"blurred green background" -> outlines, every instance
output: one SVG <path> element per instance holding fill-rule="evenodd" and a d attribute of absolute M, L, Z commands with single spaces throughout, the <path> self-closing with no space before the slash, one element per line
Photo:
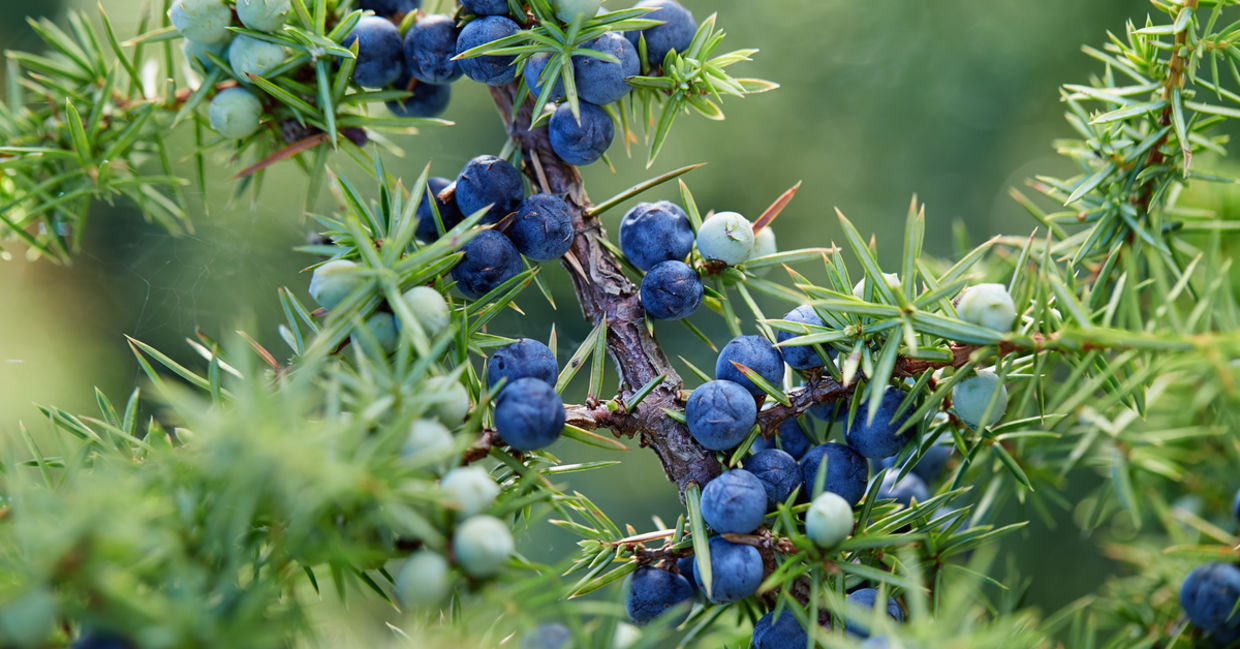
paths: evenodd
<path fill-rule="evenodd" d="M 774 226 L 782 247 L 819 246 L 841 238 L 832 208 L 843 209 L 864 232 L 874 232 L 887 262 L 897 255 L 905 209 L 914 192 L 928 204 L 928 251 L 949 254 L 953 220 L 965 222 L 974 241 L 998 233 L 1028 233 L 1034 225 L 1006 194 L 1034 173 L 1068 172 L 1051 150 L 1050 139 L 1066 133 L 1057 85 L 1084 79 L 1097 68 L 1080 51 L 1081 43 L 1100 43 L 1128 17 L 1143 17 L 1146 5 L 1132 0 L 932 0 L 766 0 L 684 0 L 699 19 L 716 10 L 731 48 L 760 47 L 754 62 L 734 68 L 735 74 L 773 79 L 783 86 L 776 92 L 725 102 L 726 123 L 682 116 L 661 158 L 647 171 L 640 145 L 631 161 L 613 147 L 614 174 L 600 164 L 585 170 L 588 192 L 598 200 L 647 177 L 694 161 L 710 163 L 686 178 L 702 209 L 737 210 L 753 218 L 798 179 L 805 186 Z M 94 408 L 92 385 L 119 398 L 141 381 L 122 337 L 130 334 L 190 362 L 184 339 L 198 329 L 220 339 L 241 326 L 275 350 L 284 348 L 277 336 L 276 286 L 287 285 L 304 297 L 311 258 L 293 251 L 313 228 L 298 208 L 307 190 L 305 179 L 288 167 L 270 174 L 263 194 L 228 199 L 225 191 L 212 192 L 210 213 L 195 215 L 193 235 L 173 238 L 125 206 L 97 206 L 85 250 L 70 268 L 24 260 L 21 249 L 10 247 L 11 259 L 0 265 L 0 430 L 13 435 L 19 421 L 39 427 L 36 403 L 54 403 L 78 412 Z M 461 81 L 446 116 L 458 125 L 394 139 L 406 156 L 389 161 L 411 183 L 429 160 L 434 174 L 451 177 L 473 155 L 498 152 L 505 137 L 483 86 Z M 1035 523 L 1005 557 L 1033 580 L 1028 601 L 1051 610 L 1091 589 L 1108 567 L 1070 526 L 1053 531 Z M 672 523 L 681 510 L 653 455 L 634 448 L 625 464 L 579 478 L 573 487 L 596 499 L 616 520 L 646 530 L 654 513 Z M 589 331 L 575 306 L 563 271 L 549 264 L 544 271 L 560 309 L 553 315 L 534 290 L 521 303 L 530 316 L 496 323 L 493 333 L 547 339 L 554 319 L 564 359 Z M 32 10 L 54 17 L 66 9 L 93 10 L 94 1 L 0 2 L 0 44 L 17 50 L 38 46 L 24 19 Z M 673 324 L 657 330 L 664 344 L 704 368 L 713 364 L 713 353 Z M 130 34 L 149 0 L 102 0 L 121 34 Z M 533 555 L 548 558 L 571 552 L 571 538 L 550 532 L 528 544 Z M 220 154 L 212 178 L 220 185 L 241 166 Z M 726 338 L 718 318 L 703 314 L 698 321 L 717 339 Z M 554 448 L 567 459 L 597 456 L 564 443 Z M 342 156 L 338 164 L 360 182 L 365 176 Z M 1057 569 L 1048 574 L 1044 558 L 1053 551 Z M 331 197 L 320 195 L 318 209 L 332 210 Z M 614 231 L 623 209 L 604 218 Z"/>

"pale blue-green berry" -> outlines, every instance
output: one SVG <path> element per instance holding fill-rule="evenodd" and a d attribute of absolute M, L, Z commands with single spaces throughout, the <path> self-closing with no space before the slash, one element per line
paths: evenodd
<path fill-rule="evenodd" d="M 1008 396 L 1006 388 L 999 376 L 994 371 L 982 370 L 974 376 L 962 380 L 953 387 L 952 400 L 958 417 L 975 430 L 981 429 L 1002 419 L 1008 404 Z"/>
<path fill-rule="evenodd" d="M 399 337 L 396 327 L 395 318 L 391 313 L 379 312 L 369 317 L 364 323 L 366 328 L 374 340 L 359 333 L 352 334 L 350 338 L 352 344 L 358 345 L 370 352 L 380 351 L 384 354 L 390 354 L 395 351 Z M 377 350 L 373 347 L 374 343 L 378 344 Z"/>
<path fill-rule="evenodd" d="M 889 289 L 894 292 L 900 291 L 900 276 L 896 273 L 882 273 L 883 277 Z M 864 299 L 867 279 L 863 278 L 854 285 L 852 291 L 852 295 L 859 299 Z M 871 299 L 876 299 L 877 291 L 871 294 Z"/>
<path fill-rule="evenodd" d="M 51 593 L 43 589 L 37 589 L 20 595 L 15 599 L 9 599 L 4 607 L 0 608 L 0 636 L 17 646 L 26 647 L 35 647 L 46 646 L 46 640 L 56 624 L 56 601 Z"/>
<path fill-rule="evenodd" d="M 395 586 L 398 599 L 407 608 L 429 607 L 441 603 L 449 594 L 452 584 L 449 564 L 442 555 L 428 550 L 422 550 L 411 555 L 396 575 Z"/>
<path fill-rule="evenodd" d="M 231 21 L 231 9 L 221 0 L 175 0 L 167 13 L 173 25 L 184 38 L 204 44 L 218 43 L 227 39 L 230 33 L 227 28 Z"/>
<path fill-rule="evenodd" d="M 453 548 L 456 560 L 464 571 L 473 577 L 489 577 L 498 573 L 515 548 L 514 542 L 508 526 L 497 518 L 485 515 L 470 517 L 458 526 L 453 536 Z"/>
<path fill-rule="evenodd" d="M 752 226 L 744 216 L 735 212 L 720 212 L 713 215 L 702 224 L 698 232 L 696 241 L 698 249 L 705 259 L 719 261 L 729 265 L 736 265 L 745 261 L 749 256 L 755 242 Z"/>
<path fill-rule="evenodd" d="M 754 244 L 749 257 L 751 259 L 772 255 L 778 252 L 775 234 L 770 226 L 763 228 L 755 234 Z"/>
<path fill-rule="evenodd" d="M 830 491 L 825 491 L 812 500 L 805 517 L 806 534 L 815 545 L 824 548 L 830 548 L 842 541 L 852 533 L 854 522 L 852 507 L 844 498 Z"/>
<path fill-rule="evenodd" d="M 446 456 L 453 450 L 454 444 L 453 437 L 448 428 L 438 421 L 429 419 L 421 419 L 413 422 L 401 450 L 401 456 L 417 458 L 422 457 L 437 457 Z"/>
<path fill-rule="evenodd" d="M 235 76 L 240 80 L 248 83 L 250 74 L 262 77 L 280 65 L 285 59 L 285 53 L 283 47 L 267 41 L 244 35 L 239 35 L 231 44 L 228 49 L 228 59 Z"/>
<path fill-rule="evenodd" d="M 220 92 L 211 102 L 208 108 L 208 116 L 210 127 L 225 137 L 235 139 L 247 137 L 259 129 L 263 108 L 257 96 L 244 89 L 235 87 Z"/>
<path fill-rule="evenodd" d="M 429 396 L 430 406 L 427 414 L 437 419 L 450 427 L 455 427 L 461 424 L 468 413 L 470 405 L 469 393 L 461 383 L 443 376 L 427 378 L 423 385 L 425 394 Z"/>
<path fill-rule="evenodd" d="M 228 45 L 227 41 L 211 44 L 204 44 L 186 39 L 183 46 L 183 51 L 188 61 L 196 72 L 203 74 L 215 68 L 215 63 L 206 55 L 209 53 L 221 59 L 226 59 Z"/>
<path fill-rule="evenodd" d="M 438 291 L 428 286 L 417 286 L 403 294 L 402 299 L 409 308 L 424 333 L 429 337 L 436 336 L 447 328 L 451 321 L 451 309 L 443 295 Z M 401 325 L 398 320 L 398 330 Z"/>
<path fill-rule="evenodd" d="M 984 283 L 967 288 L 961 295 L 957 304 L 957 312 L 963 320 L 998 331 L 1005 332 L 1010 330 L 1017 315 L 1013 301 L 1006 288 L 1002 284 L 992 283 Z"/>
<path fill-rule="evenodd" d="M 273 32 L 279 30 L 287 22 L 292 10 L 290 0 L 236 0 L 236 12 L 241 21 L 247 28 L 257 31 Z"/>
<path fill-rule="evenodd" d="M 557 18 L 566 23 L 571 23 L 574 18 L 578 15 L 583 15 L 585 19 L 591 18 L 597 14 L 602 4 L 603 0 L 552 0 L 552 4 L 555 10 Z"/>
<path fill-rule="evenodd" d="M 573 638 L 568 628 L 562 624 L 557 623 L 541 624 L 524 635 L 519 649 L 573 649 Z"/>
<path fill-rule="evenodd" d="M 612 640 L 612 646 L 615 649 L 626 649 L 634 645 L 641 639 L 642 635 L 641 629 L 634 625 L 623 621 L 617 623 Z M 691 570 L 690 575 L 687 579 L 691 579 Z"/>
<path fill-rule="evenodd" d="M 500 488 L 485 469 L 477 467 L 468 466 L 451 469 L 441 480 L 440 488 L 449 493 L 458 511 L 465 516 L 473 516 L 488 509 L 500 492 Z"/>
<path fill-rule="evenodd" d="M 316 268 L 313 272 L 309 287 L 309 292 L 313 299 L 322 307 L 329 310 L 334 308 L 353 292 L 364 284 L 365 278 L 359 271 L 358 265 L 353 261 L 340 259 L 327 262 Z"/>

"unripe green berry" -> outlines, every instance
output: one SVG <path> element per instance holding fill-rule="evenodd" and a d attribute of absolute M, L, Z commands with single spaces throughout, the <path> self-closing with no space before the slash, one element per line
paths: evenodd
<path fill-rule="evenodd" d="M 594 17 L 598 12 L 602 4 L 602 0 L 552 0 L 552 4 L 555 10 L 557 18 L 566 23 L 571 23 L 574 18 L 578 15 L 583 15 L 585 20 Z"/>
<path fill-rule="evenodd" d="M 46 590 L 39 588 L 9 599 L 4 606 L 0 608 L 0 636 L 6 639 L 7 643 L 23 647 L 41 647 L 47 645 L 47 638 L 56 626 L 57 619 L 56 610 L 56 601 L 52 594 Z"/>
<path fill-rule="evenodd" d="M 203 74 L 215 68 L 215 63 L 206 54 L 210 53 L 221 59 L 227 59 L 227 43 L 204 44 L 186 39 L 183 46 L 183 51 L 188 61 L 196 72 Z"/>
<path fill-rule="evenodd" d="M 401 449 L 401 455 L 405 457 L 423 457 L 427 456 L 436 457 L 448 455 L 454 449 L 454 441 L 451 432 L 441 423 L 435 420 L 427 419 L 419 419 L 412 424 L 407 438 Z"/>
<path fill-rule="evenodd" d="M 778 252 L 776 238 L 772 228 L 769 225 L 755 234 L 755 238 L 753 247 L 746 261 L 750 261 L 754 259 L 767 256 L 772 255 Z M 766 275 L 770 270 L 771 266 L 763 266 L 758 268 L 749 269 L 749 272 L 759 276 Z"/>
<path fill-rule="evenodd" d="M 994 371 L 982 370 L 972 377 L 967 378 L 954 385 L 952 392 L 952 400 L 957 416 L 972 428 L 978 430 L 997 422 L 1004 416 L 1008 403 L 1008 396 L 1006 388 L 998 375 Z"/>
<path fill-rule="evenodd" d="M 451 590 L 452 582 L 449 563 L 440 554 L 427 550 L 422 550 L 411 555 L 397 574 L 395 584 L 397 597 L 404 606 L 409 608 L 426 607 L 437 605 L 445 599 Z"/>
<path fill-rule="evenodd" d="M 698 231 L 696 241 L 698 249 L 704 258 L 722 262 L 728 265 L 737 265 L 745 261 L 754 247 L 755 239 L 751 225 L 745 217 L 735 212 L 721 212 L 713 215 L 704 222 Z"/>
<path fill-rule="evenodd" d="M 497 574 L 516 547 L 507 525 L 492 516 L 481 515 L 471 517 L 458 526 L 453 537 L 453 550 L 457 562 L 465 572 L 475 577 L 488 577 Z"/>
<path fill-rule="evenodd" d="M 426 335 L 433 338 L 446 329 L 451 322 L 451 308 L 442 294 L 433 288 L 426 286 L 418 286 L 405 292 L 402 298 L 416 319 L 418 324 Z"/>
<path fill-rule="evenodd" d="M 204 44 L 212 44 L 225 41 L 230 33 L 227 28 L 231 21 L 231 9 L 221 0 L 175 0 L 167 13 L 173 25 L 184 38 Z"/>
<path fill-rule="evenodd" d="M 354 261 L 340 259 L 327 262 L 314 270 L 310 283 L 309 292 L 318 304 L 328 310 L 335 308 L 347 297 L 364 284 L 365 278 L 359 271 L 358 265 Z"/>
<path fill-rule="evenodd" d="M 961 295 L 957 304 L 957 312 L 963 320 L 998 331 L 1005 332 L 1010 330 L 1017 316 L 1013 300 L 1003 284 L 987 283 L 968 287 Z"/>
<path fill-rule="evenodd" d="M 236 0 L 236 12 L 241 21 L 247 28 L 257 31 L 273 32 L 281 29 L 291 14 L 291 0 Z"/>
<path fill-rule="evenodd" d="M 281 46 L 259 39 L 244 35 L 240 35 L 233 40 L 228 50 L 228 59 L 235 75 L 239 80 L 249 83 L 248 75 L 263 76 L 280 65 L 285 60 L 285 51 Z"/>
<path fill-rule="evenodd" d="M 472 516 L 487 510 L 501 491 L 487 471 L 478 467 L 465 466 L 452 469 L 441 479 L 440 487 L 451 495 L 458 511 L 465 516 Z"/>
<path fill-rule="evenodd" d="M 250 135 L 259 129 L 263 108 L 258 98 L 245 89 L 234 87 L 220 92 L 211 102 L 208 108 L 208 116 L 211 127 L 223 136 L 234 139 L 240 139 Z"/>
<path fill-rule="evenodd" d="M 379 312 L 369 317 L 365 322 L 366 328 L 378 344 L 378 351 L 384 354 L 390 354 L 395 351 L 399 337 L 393 315 L 385 312 Z M 377 351 L 372 348 L 373 344 L 368 337 L 364 337 L 359 333 L 354 333 L 350 338 L 352 344 L 359 345 L 371 352 Z"/>
<path fill-rule="evenodd" d="M 898 273 L 883 273 L 883 277 L 889 289 L 895 292 L 900 290 L 900 278 Z M 852 295 L 859 299 L 864 299 L 867 279 L 863 278 L 854 285 L 852 291 Z M 878 294 L 874 291 L 871 296 L 873 298 Z"/>
<path fill-rule="evenodd" d="M 425 393 L 429 396 L 431 403 L 430 409 L 427 414 L 436 418 L 448 426 L 453 427 L 459 426 L 468 414 L 470 403 L 469 393 L 464 386 L 448 377 L 430 377 L 424 383 Z"/>
<path fill-rule="evenodd" d="M 806 534 L 815 545 L 824 548 L 830 548 L 842 541 L 852 533 L 854 521 L 852 508 L 846 500 L 834 492 L 825 491 L 813 499 L 805 517 Z"/>

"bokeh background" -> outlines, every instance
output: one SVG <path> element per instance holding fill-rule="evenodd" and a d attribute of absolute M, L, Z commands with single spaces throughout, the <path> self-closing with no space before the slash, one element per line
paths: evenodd
<path fill-rule="evenodd" d="M 589 193 L 600 200 L 651 175 L 696 161 L 710 164 L 686 177 L 702 209 L 732 209 L 754 217 L 793 182 L 805 181 L 800 193 L 774 226 L 782 248 L 825 244 L 842 239 L 832 209 L 839 206 L 865 232 L 874 232 L 885 260 L 897 258 L 905 209 L 914 192 L 928 205 L 928 251 L 950 255 L 953 223 L 964 223 L 974 241 L 999 233 L 1028 233 L 1034 225 L 1008 197 L 1008 190 L 1034 174 L 1068 172 L 1049 142 L 1067 132 L 1058 98 L 1058 84 L 1083 80 L 1097 68 L 1080 50 L 1081 43 L 1100 43 L 1128 17 L 1142 17 L 1147 5 L 1133 0 L 872 0 L 866 3 L 837 0 L 683 0 L 699 19 L 714 11 L 729 34 L 725 46 L 761 48 L 754 61 L 733 70 L 781 83 L 779 91 L 725 102 L 725 123 L 684 116 L 660 159 L 647 171 L 641 146 L 632 160 L 613 147 L 614 173 L 598 164 L 585 171 Z M 270 173 L 265 191 L 230 199 L 222 192 L 212 193 L 209 213 L 195 213 L 193 235 L 173 238 L 127 206 L 97 206 L 84 252 L 68 267 L 30 260 L 15 246 L 0 265 L 0 434 L 15 435 L 19 422 L 43 427 L 34 403 L 53 403 L 78 412 L 94 408 L 94 385 L 120 399 L 142 381 L 122 337 L 128 334 L 192 362 L 183 340 L 199 329 L 219 339 L 241 327 L 278 350 L 276 286 L 287 285 L 304 297 L 311 258 L 294 251 L 313 228 L 299 208 L 309 188 L 294 170 Z M 1058 527 L 1035 522 L 1002 558 L 1031 580 L 1026 602 L 1050 611 L 1091 590 L 1110 568 L 1061 512 Z M 459 82 L 447 116 L 458 125 L 394 139 L 406 155 L 388 161 L 411 182 L 429 160 L 436 175 L 453 176 L 471 156 L 498 152 L 505 137 L 483 86 Z M 649 530 L 653 513 L 673 522 L 681 510 L 653 455 L 634 447 L 623 465 L 580 477 L 571 485 L 592 497 L 618 520 Z M 547 339 L 554 319 L 564 359 L 588 332 L 573 301 L 564 272 L 551 264 L 543 270 L 560 308 L 553 313 L 534 290 L 521 302 L 530 317 L 499 322 L 493 332 Z M 21 50 L 39 45 L 24 20 L 32 11 L 60 21 L 67 10 L 93 10 L 96 0 L 0 0 L 0 45 Z M 714 363 L 711 351 L 675 324 L 657 332 L 665 344 L 704 368 Z M 150 0 L 102 0 L 121 34 L 131 33 Z M 526 543 L 532 556 L 549 559 L 572 552 L 572 539 L 550 530 Z M 613 457 L 563 443 L 554 448 L 566 458 Z M 212 177 L 220 184 L 239 167 L 220 154 Z M 702 315 L 701 324 L 715 339 L 727 339 L 718 319 Z M 320 191 L 318 210 L 330 211 L 331 197 Z M 615 210 L 605 221 L 614 231 L 623 210 Z M 607 7 L 625 7 L 628 0 L 608 0 Z M 359 171 L 341 157 L 346 174 Z"/>

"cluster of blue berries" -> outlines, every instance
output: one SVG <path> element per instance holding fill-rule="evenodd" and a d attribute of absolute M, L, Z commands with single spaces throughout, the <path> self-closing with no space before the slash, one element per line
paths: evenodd
<path fill-rule="evenodd" d="M 566 418 L 563 401 L 555 389 L 558 372 L 557 362 L 551 350 L 543 343 L 530 339 L 520 339 L 495 352 L 488 360 L 486 366 L 487 383 L 491 388 L 499 387 L 500 391 L 494 410 L 494 423 L 499 436 L 512 448 L 521 451 L 531 451 L 547 447 L 558 439 L 564 427 Z"/>
<path fill-rule="evenodd" d="M 358 51 L 352 74 L 353 82 L 368 88 L 388 88 L 409 93 L 406 97 L 385 102 L 390 112 L 401 117 L 435 117 L 445 112 L 451 97 L 451 83 L 462 76 L 463 70 L 454 58 L 460 33 L 454 20 L 446 15 L 419 15 L 403 36 L 393 20 L 404 14 L 406 7 L 390 2 L 372 2 L 378 15 L 364 16 L 341 42 L 346 48 L 356 44 Z"/>
<path fill-rule="evenodd" d="M 642 304 L 647 314 L 656 320 L 674 320 L 688 317 L 701 306 L 705 291 L 699 273 L 685 261 L 696 246 L 703 260 L 735 266 L 755 257 L 775 253 L 775 240 L 770 228 L 765 228 L 756 236 L 751 225 L 740 213 L 724 212 L 709 216 L 696 234 L 686 212 L 679 206 L 668 201 L 659 201 L 654 203 L 642 202 L 630 209 L 622 219 L 619 232 L 620 248 L 626 259 L 635 267 L 645 273 L 640 286 Z"/>
<path fill-rule="evenodd" d="M 522 256 L 534 262 L 552 261 L 566 254 L 574 241 L 573 219 L 568 203 L 558 195 L 538 193 L 526 197 L 521 173 L 509 161 L 490 155 L 474 157 L 467 163 L 454 181 L 439 177 L 429 178 L 426 193 L 416 208 L 417 223 L 415 236 L 425 242 L 436 241 L 440 235 L 460 223 L 466 216 L 486 210 L 481 222 L 502 228 L 479 231 L 462 249 L 463 257 L 451 272 L 460 292 L 472 299 L 478 299 L 519 274 L 523 270 Z"/>
<path fill-rule="evenodd" d="M 1189 621 L 1219 646 L 1228 646 L 1240 639 L 1240 568 L 1236 563 L 1211 562 L 1194 569 L 1182 583 L 1179 594 L 1181 605 Z M 1233 503 L 1233 517 L 1240 523 L 1240 491 L 1236 492 Z"/>

